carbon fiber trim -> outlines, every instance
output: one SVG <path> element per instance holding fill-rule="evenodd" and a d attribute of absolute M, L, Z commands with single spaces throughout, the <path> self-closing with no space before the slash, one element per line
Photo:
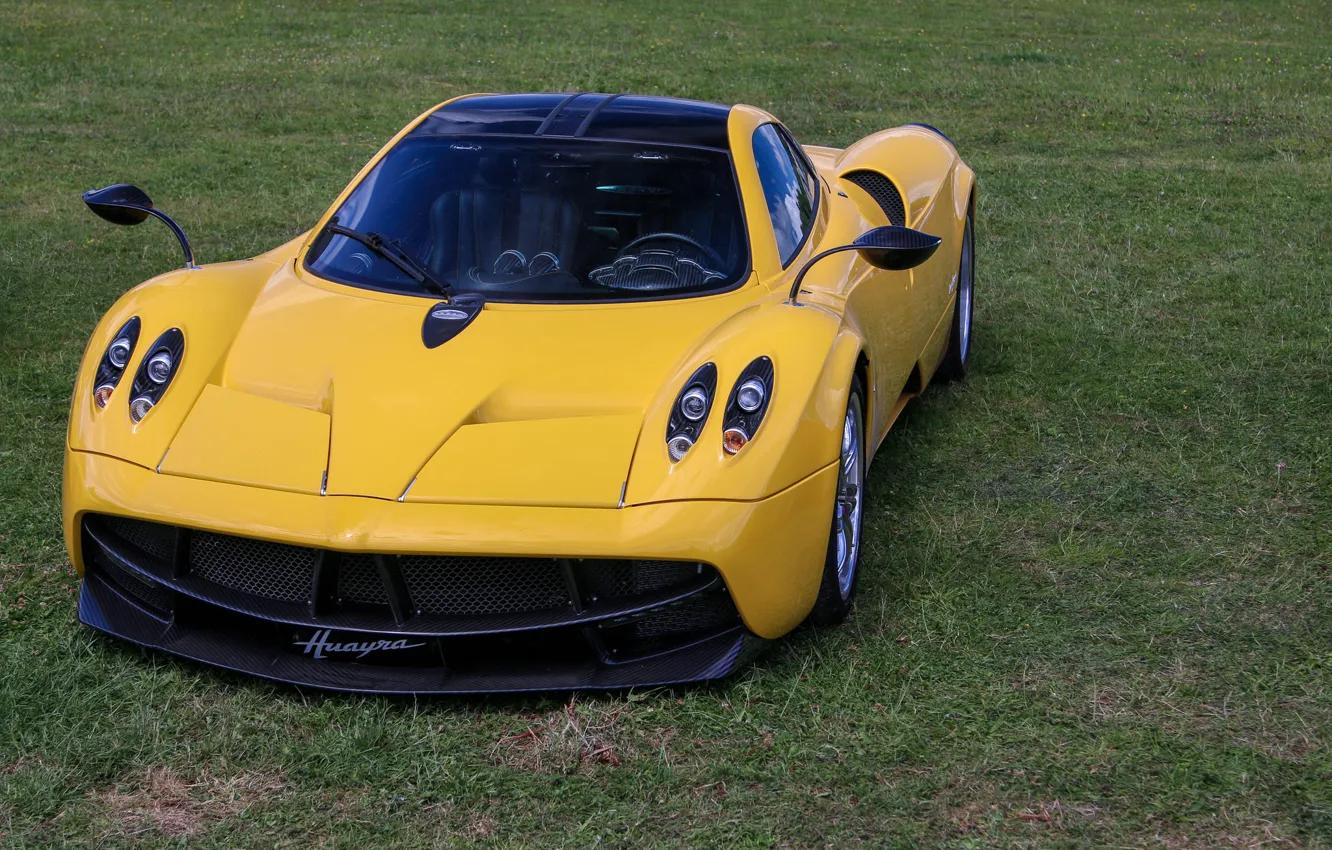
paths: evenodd
<path fill-rule="evenodd" d="M 579 610 L 572 607 L 495 615 L 445 616 L 420 613 L 403 622 L 397 622 L 387 605 L 314 613 L 310 604 L 258 597 L 188 573 L 175 577 L 167 565 L 136 558 L 134 553 L 115 539 L 101 532 L 94 524 L 85 524 L 85 550 L 143 581 L 167 587 L 192 598 L 229 610 L 284 624 L 380 634 L 442 636 L 501 633 L 562 626 L 628 622 L 636 616 L 723 587 L 714 569 L 685 584 L 677 583 L 630 595 L 605 596 L 594 585 L 588 603 Z M 606 577 L 619 583 L 620 590 L 661 581 L 650 568 L 638 580 L 607 571 Z M 659 570 L 667 562 L 643 562 Z"/>
<path fill-rule="evenodd" d="M 205 606 L 200 610 L 176 615 L 170 622 L 148 611 L 94 570 L 85 575 L 79 601 L 79 618 L 86 625 L 134 643 L 237 672 L 296 685 L 343 691 L 391 694 L 453 694 L 587 689 L 602 690 L 703 681 L 728 676 L 755 656 L 765 643 L 739 625 L 621 664 L 592 653 L 560 662 L 526 653 L 526 646 L 561 646 L 574 640 L 577 629 L 538 630 L 527 636 L 524 643 L 499 648 L 493 665 L 488 658 L 477 660 L 475 649 L 480 637 L 438 638 L 409 647 L 435 663 L 411 666 L 316 659 L 308 648 L 315 638 L 304 640 L 288 626 Z M 197 624 L 185 627 L 182 620 L 193 619 Z"/>

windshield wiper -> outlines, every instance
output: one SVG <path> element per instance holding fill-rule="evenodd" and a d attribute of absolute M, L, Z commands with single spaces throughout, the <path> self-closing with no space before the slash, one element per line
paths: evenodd
<path fill-rule="evenodd" d="M 338 225 L 335 219 L 326 224 L 324 230 L 353 239 L 365 245 L 377 254 L 390 262 L 426 289 L 447 299 L 452 295 L 451 287 L 439 280 L 425 267 L 392 242 L 376 232 L 364 232 Z"/>

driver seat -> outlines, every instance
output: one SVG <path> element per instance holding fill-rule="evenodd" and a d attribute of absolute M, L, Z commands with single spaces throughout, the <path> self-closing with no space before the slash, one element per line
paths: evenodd
<path fill-rule="evenodd" d="M 529 262 L 539 254 L 548 252 L 558 259 L 560 269 L 572 268 L 579 231 L 578 209 L 572 200 L 547 191 L 474 186 L 442 193 L 430 207 L 430 230 L 434 246 L 430 262 L 432 270 L 446 281 L 461 282 L 475 279 L 474 271 L 489 278 L 499 271 L 495 265 L 503 253 L 517 251 Z M 510 271 L 513 281 L 531 276 L 526 267 Z"/>

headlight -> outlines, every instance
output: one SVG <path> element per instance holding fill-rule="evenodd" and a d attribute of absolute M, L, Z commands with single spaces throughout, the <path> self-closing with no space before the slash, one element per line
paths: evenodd
<path fill-rule="evenodd" d="M 133 422 L 139 423 L 160 400 L 179 368 L 184 349 L 184 336 L 180 329 L 173 328 L 162 333 L 153 344 L 138 371 L 131 388 L 130 415 Z"/>
<path fill-rule="evenodd" d="M 126 336 L 118 335 L 116 339 L 111 343 L 107 350 L 107 358 L 111 365 L 122 370 L 127 364 L 133 351 L 133 342 Z"/>
<path fill-rule="evenodd" d="M 93 399 L 98 409 L 105 408 L 118 384 L 133 353 L 140 331 L 140 319 L 136 316 L 127 321 L 117 332 L 108 346 L 99 364 L 94 381 Z"/>
<path fill-rule="evenodd" d="M 150 411 L 154 404 L 152 400 L 146 397 L 139 397 L 132 401 L 129 408 L 131 419 L 136 423 L 140 421 Z"/>
<path fill-rule="evenodd" d="M 757 411 L 762 404 L 766 396 L 766 389 L 763 383 L 754 377 L 742 383 L 736 395 L 736 402 L 743 411 L 750 413 Z"/>
<path fill-rule="evenodd" d="M 173 361 L 168 351 L 159 351 L 148 360 L 145 373 L 150 380 L 157 384 L 165 384 L 171 376 L 173 368 Z"/>
<path fill-rule="evenodd" d="M 723 436 L 723 447 L 727 454 L 734 455 L 747 444 L 749 438 L 742 428 L 735 427 L 725 429 Z"/>
<path fill-rule="evenodd" d="M 757 433 L 770 402 L 774 379 L 774 368 L 771 360 L 766 355 L 753 361 L 741 372 L 729 397 L 723 422 L 723 449 L 729 455 L 736 455 Z"/>
<path fill-rule="evenodd" d="M 680 410 L 686 419 L 695 422 L 702 420 L 708 411 L 709 403 L 709 397 L 705 390 L 699 385 L 694 385 L 685 392 L 680 401 Z"/>
<path fill-rule="evenodd" d="M 700 367 L 688 380 L 672 408 L 665 437 L 670 460 L 674 463 L 681 461 L 699 438 L 709 413 L 716 387 L 717 375 L 716 365 L 710 362 Z"/>
<path fill-rule="evenodd" d="M 693 441 L 687 436 L 681 434 L 673 437 L 667 442 L 668 453 L 672 462 L 679 462 L 685 455 L 693 445 Z"/>

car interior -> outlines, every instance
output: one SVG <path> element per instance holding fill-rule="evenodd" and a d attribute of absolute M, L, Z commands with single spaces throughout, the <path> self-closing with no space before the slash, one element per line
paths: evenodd
<path fill-rule="evenodd" d="M 457 291 L 480 292 L 493 299 L 542 300 L 621 299 L 688 294 L 728 287 L 741 279 L 749 259 L 730 156 L 721 151 L 582 139 L 425 137 L 404 140 L 368 175 L 338 212 L 339 223 L 363 231 L 380 233 Z M 357 242 L 338 235 L 309 264 L 314 272 L 353 284 L 416 292 L 416 283 Z"/>

